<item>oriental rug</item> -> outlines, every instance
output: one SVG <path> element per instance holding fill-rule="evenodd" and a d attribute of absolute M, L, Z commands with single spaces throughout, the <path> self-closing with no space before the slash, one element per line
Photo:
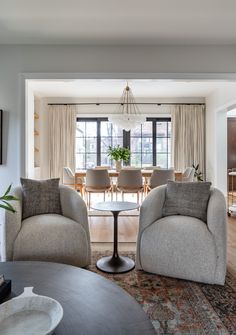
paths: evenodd
<path fill-rule="evenodd" d="M 236 334 L 236 279 L 228 272 L 226 282 L 224 286 L 202 284 L 189 281 L 175 279 L 134 270 L 125 274 L 114 275 L 106 274 L 98 270 L 95 265 L 97 259 L 111 254 L 111 251 L 101 252 L 94 251 L 92 264 L 90 270 L 99 274 L 114 282 L 134 297 L 148 315 L 154 326 L 157 334 L 170 334 L 217 335 Z M 120 253 L 126 255 L 134 259 L 135 255 L 134 252 Z"/>

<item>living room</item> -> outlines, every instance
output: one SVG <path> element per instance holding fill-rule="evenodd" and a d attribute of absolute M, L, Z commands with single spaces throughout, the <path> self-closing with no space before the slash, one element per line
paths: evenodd
<path fill-rule="evenodd" d="M 14 298 L 22 293 L 25 288 L 34 287 L 34 293 L 41 295 L 41 307 L 50 302 L 47 312 L 43 315 L 25 309 L 17 327 L 22 327 L 24 334 L 45 334 L 57 327 L 54 334 L 77 334 L 79 329 L 85 334 L 222 334 L 233 334 L 236 328 L 234 307 L 236 262 L 235 257 L 236 234 L 234 213 L 226 217 L 228 199 L 234 201 L 233 190 L 228 189 L 227 145 L 227 115 L 235 106 L 236 79 L 235 70 L 235 4 L 219 2 L 213 14 L 211 1 L 205 1 L 202 10 L 199 3 L 181 1 L 181 5 L 150 1 L 149 5 L 131 2 L 127 7 L 126 15 L 116 2 L 96 3 L 61 3 L 56 13 L 54 4 L 46 4 L 47 13 L 46 17 L 44 6 L 24 0 L 20 7 L 16 1 L 2 4 L 0 42 L 0 109 L 2 113 L 2 157 L 0 190 L 2 195 L 12 185 L 3 199 L 6 210 L 1 209 L 2 248 L 0 272 L 5 278 L 1 286 L 9 289 L 11 279 L 11 293 L 0 307 L 0 323 L 3 334 L 17 334 L 20 328 L 15 328 L 16 314 L 8 315 L 4 306 L 19 306 L 30 298 L 30 308 L 39 301 L 40 296 L 33 296 L 28 288 L 21 298 Z M 72 139 L 76 149 L 75 164 L 70 166 L 77 186 L 76 176 L 83 179 L 82 189 L 63 185 L 63 169 L 59 166 L 60 173 L 55 175 L 52 163 L 56 161 L 50 150 L 56 150 L 58 126 L 52 129 L 46 117 L 59 109 L 75 113 L 75 134 Z M 120 173 L 108 154 L 109 145 L 115 143 L 130 150 L 127 164 L 135 167 L 134 171 L 141 176 L 142 187 L 135 193 L 122 191 L 117 182 Z M 87 170 L 98 170 L 112 181 L 104 195 L 86 188 Z M 138 122 L 139 131 L 127 124 L 118 127 L 113 115 L 119 114 L 118 122 L 128 120 L 123 107 L 132 105 L 139 107 L 133 119 Z M 151 189 L 150 182 L 153 173 L 172 169 L 172 180 Z M 195 116 L 186 125 L 182 133 L 181 116 L 176 113 L 198 109 Z M 194 181 L 185 181 L 184 170 L 200 163 L 200 170 L 195 170 Z M 135 100 L 121 101 L 122 92 L 131 91 Z M 181 204 L 176 213 L 170 212 L 169 200 Z M 182 144 L 177 135 L 195 129 Z M 51 318 L 50 326 L 42 330 L 46 316 Z M 47 185 L 45 194 L 45 180 L 53 184 L 58 176 L 61 184 Z M 202 204 L 204 208 L 199 217 L 195 210 Z M 29 317 L 30 326 L 26 327 L 25 312 Z M 46 202 L 47 212 L 38 212 Z M 71 146 L 67 145 L 66 153 L 70 156 Z M 196 181 L 199 171 L 203 182 Z M 122 170 L 130 171 L 124 162 Z M 57 192 L 48 198 L 49 190 Z M 124 258 L 128 267 L 122 270 Z M 113 252 L 112 265 L 108 262 Z M 103 165 L 107 169 L 95 169 Z M 48 207 L 56 205 L 52 212 Z M 38 314 L 44 322 L 37 320 Z"/>

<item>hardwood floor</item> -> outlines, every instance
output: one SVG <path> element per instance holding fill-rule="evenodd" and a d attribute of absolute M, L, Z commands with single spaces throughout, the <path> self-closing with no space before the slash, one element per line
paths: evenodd
<path fill-rule="evenodd" d="M 231 216 L 233 217 L 228 217 L 228 232 L 227 251 L 227 262 L 229 270 L 235 274 L 236 276 L 236 217 L 235 217 Z"/>
<path fill-rule="evenodd" d="M 109 243 L 113 242 L 113 216 L 107 216 L 103 217 L 101 216 L 94 216 L 89 218 L 89 224 L 90 230 L 91 242 L 96 242 Z M 136 242 L 138 231 L 138 216 L 119 216 L 118 227 L 119 225 L 118 234 L 118 242 L 134 243 Z"/>
<path fill-rule="evenodd" d="M 113 232 L 113 217 L 103 217 L 89 217 L 89 221 L 91 238 L 92 246 L 93 250 L 112 250 Z M 119 230 L 118 228 L 119 235 L 118 239 L 119 243 L 119 249 L 128 251 L 129 250 L 135 250 L 135 244 L 137 238 L 138 228 L 138 216 L 132 217 L 119 217 Z M 228 268 L 236 277 L 236 217 L 228 217 L 228 231 L 227 254 L 227 260 Z"/>

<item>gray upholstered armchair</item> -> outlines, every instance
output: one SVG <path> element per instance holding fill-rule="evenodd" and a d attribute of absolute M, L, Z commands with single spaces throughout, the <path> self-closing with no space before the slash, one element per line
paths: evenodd
<path fill-rule="evenodd" d="M 43 214 L 30 217 L 22 221 L 22 190 L 20 186 L 13 190 L 13 194 L 21 200 L 13 203 L 17 211 L 15 214 L 7 212 L 3 232 L 3 239 L 2 254 L 6 261 L 31 260 L 56 262 L 69 264 L 82 267 L 89 265 L 91 256 L 89 228 L 88 224 L 87 209 L 85 203 L 75 190 L 60 184 L 60 198 L 62 211 L 62 215 L 54 214 Z"/>
<path fill-rule="evenodd" d="M 143 203 L 140 210 L 140 224 L 137 245 L 136 268 L 149 272 L 172 277 L 213 284 L 218 284 L 223 285 L 225 280 L 226 268 L 226 208 L 224 196 L 218 189 L 211 189 L 207 210 L 207 223 L 193 217 L 177 215 L 162 217 L 162 209 L 164 204 L 166 192 L 166 184 L 152 190 L 146 198 Z"/>

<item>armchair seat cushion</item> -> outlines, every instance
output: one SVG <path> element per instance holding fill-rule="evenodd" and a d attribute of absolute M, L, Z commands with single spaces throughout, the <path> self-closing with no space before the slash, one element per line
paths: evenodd
<path fill-rule="evenodd" d="M 34 260 L 51 261 L 82 266 L 87 264 L 89 246 L 84 248 L 85 241 L 87 241 L 86 233 L 82 225 L 75 221 L 64 216 L 56 214 L 42 214 L 36 216 L 30 217 L 22 221 L 22 228 L 16 238 L 14 245 L 13 256 L 13 260 Z"/>
<path fill-rule="evenodd" d="M 140 261 L 142 269 L 149 272 L 157 273 L 162 275 L 205 282 L 214 281 L 216 266 L 217 255 L 213 237 L 206 224 L 197 218 L 186 216 L 175 215 L 162 218 L 156 221 L 144 230 L 140 242 Z"/>

